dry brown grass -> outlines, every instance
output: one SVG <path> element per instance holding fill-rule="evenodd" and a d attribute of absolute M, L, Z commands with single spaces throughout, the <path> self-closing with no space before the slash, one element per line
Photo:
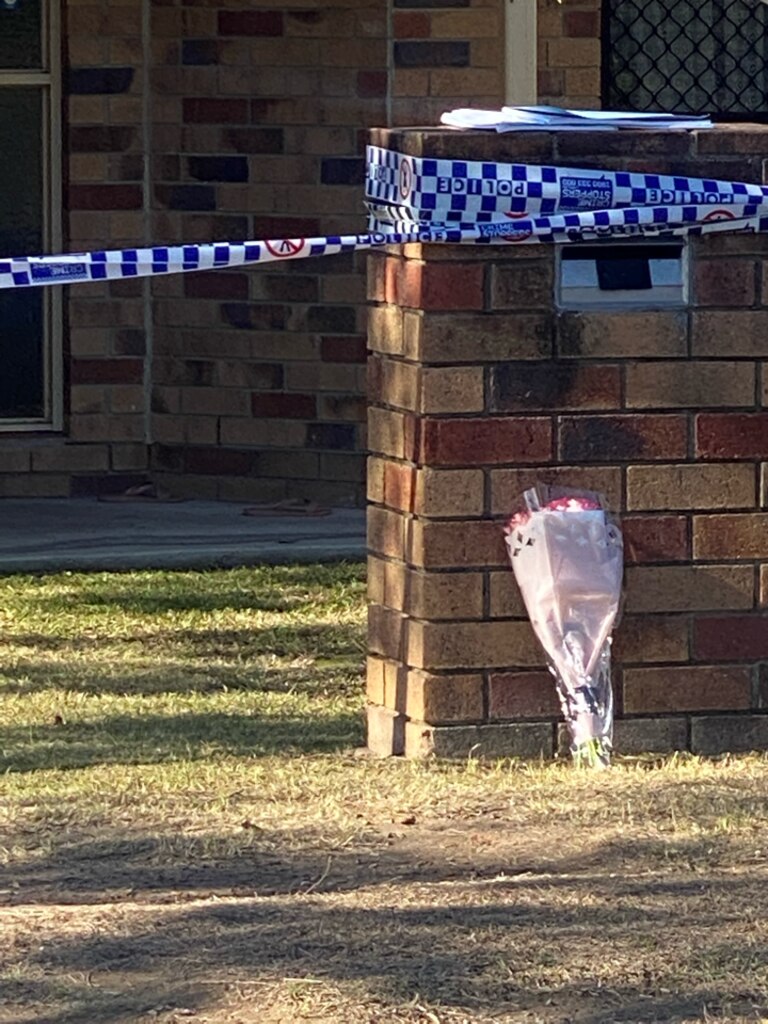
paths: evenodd
<path fill-rule="evenodd" d="M 147 580 L 68 580 L 62 615 L 40 616 L 43 584 L 18 582 L 3 596 L 7 644 L 0 667 L 13 715 L 0 730 L 7 770 L 0 785 L 0 1023 L 117 1024 L 140 1021 L 224 1024 L 437 1024 L 758 1021 L 768 1018 L 768 825 L 765 799 L 768 759 L 756 756 L 705 763 L 692 758 L 628 761 L 599 776 L 556 765 L 378 762 L 354 755 L 360 725 L 350 662 L 361 627 L 359 576 L 313 576 L 314 569 L 281 578 L 283 598 L 257 613 L 259 636 L 280 639 L 285 654 L 260 649 L 253 637 L 245 659 L 230 638 L 248 619 L 244 577 L 175 578 L 174 608 L 162 612 L 146 596 Z M 266 734 L 279 726 L 293 742 L 292 754 L 279 753 Z M 33 631 L 52 677 L 35 674 Z M 93 597 L 107 586 L 111 595 L 109 615 Z M 103 654 L 91 611 L 95 606 L 104 630 Z M 212 689 L 217 669 L 227 675 L 227 688 Z M 215 742 L 206 739 L 205 716 L 213 716 Z M 90 658 L 84 675 L 79 654 L 86 645 Z"/>

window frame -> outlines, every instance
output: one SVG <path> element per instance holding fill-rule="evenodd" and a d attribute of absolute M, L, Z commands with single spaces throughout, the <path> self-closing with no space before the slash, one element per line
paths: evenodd
<path fill-rule="evenodd" d="M 43 214 L 43 248 L 49 252 L 60 252 L 62 245 L 62 152 L 61 147 L 62 125 L 61 38 L 61 0 L 41 0 L 42 67 L 34 69 L 0 69 L 0 88 L 25 86 L 41 88 L 42 104 Z M 43 308 L 44 414 L 38 418 L 16 418 L 0 419 L 0 432 L 61 431 L 63 427 L 63 317 L 64 303 L 63 288 L 43 288 Z M 31 255 L 25 253 L 7 255 Z"/>

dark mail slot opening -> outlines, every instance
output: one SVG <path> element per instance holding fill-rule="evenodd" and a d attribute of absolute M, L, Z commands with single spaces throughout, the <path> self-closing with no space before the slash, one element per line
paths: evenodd
<path fill-rule="evenodd" d="M 654 282 L 651 270 L 651 261 L 680 261 L 682 253 L 682 245 L 644 245 L 640 248 L 632 244 L 616 245 L 599 244 L 588 246 L 577 245 L 570 249 L 564 249 L 562 256 L 564 261 L 576 260 L 593 261 L 596 269 L 598 289 L 604 291 L 648 290 L 653 288 Z"/>
<path fill-rule="evenodd" d="M 611 244 L 606 242 L 563 246 L 560 251 L 558 302 L 561 308 L 581 308 L 600 305 L 628 305 L 652 307 L 659 305 L 680 305 L 685 303 L 685 245 L 681 242 L 666 243 L 656 242 L 650 243 L 629 241 Z"/>

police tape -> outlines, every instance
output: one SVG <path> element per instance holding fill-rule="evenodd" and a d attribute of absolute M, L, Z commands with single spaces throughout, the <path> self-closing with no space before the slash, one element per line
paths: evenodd
<path fill-rule="evenodd" d="M 72 284 L 248 266 L 416 243 L 513 245 L 543 243 L 569 243 L 607 238 L 629 239 L 677 237 L 723 231 L 768 231 L 768 186 L 697 178 L 479 161 L 416 158 L 378 147 L 368 147 L 365 199 L 370 214 L 367 233 L 301 238 L 141 247 L 61 255 L 0 258 L 0 289 Z"/>

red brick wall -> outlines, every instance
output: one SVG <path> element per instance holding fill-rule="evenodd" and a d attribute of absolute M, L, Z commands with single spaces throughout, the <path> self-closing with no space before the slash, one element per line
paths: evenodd
<path fill-rule="evenodd" d="M 444 108 L 470 103 L 497 105 L 503 100 L 502 6 L 499 0 L 393 0 L 212 0 L 196 4 L 169 0 L 63 0 L 65 87 L 65 245 L 73 250 L 155 243 L 322 234 L 363 229 L 362 175 L 366 128 L 372 125 L 435 122 Z M 250 500 L 302 496 L 340 504 L 362 502 L 365 440 L 365 328 L 363 260 L 344 255 L 276 267 L 70 288 L 66 334 L 65 431 L 58 437 L 0 439 L 0 493 L 79 494 L 121 489 L 150 475 L 180 494 Z M 142 17 L 150 15 L 149 67 L 145 65 Z M 143 156 L 146 132 L 150 140 L 150 178 L 145 189 Z"/>
<path fill-rule="evenodd" d="M 509 567 L 501 527 L 523 489 L 538 481 L 601 490 L 622 516 L 627 560 L 625 616 L 616 634 L 614 682 L 618 709 L 617 747 L 624 752 L 689 748 L 701 754 L 768 746 L 765 661 L 768 656 L 768 391 L 764 385 L 768 347 L 767 236 L 735 235 L 703 238 L 691 247 L 691 309 L 626 312 L 560 312 L 553 309 L 553 247 L 419 247 L 369 258 L 371 374 L 369 497 L 370 594 L 369 743 L 380 752 L 547 756 L 557 747 L 555 694 Z M 732 180 L 760 180 L 768 145 L 768 131 L 721 128 L 711 133 L 643 137 L 594 135 L 475 138 L 475 157 L 703 175 Z M 380 141 L 406 152 L 465 156 L 466 140 L 444 132 L 380 132 Z"/>

